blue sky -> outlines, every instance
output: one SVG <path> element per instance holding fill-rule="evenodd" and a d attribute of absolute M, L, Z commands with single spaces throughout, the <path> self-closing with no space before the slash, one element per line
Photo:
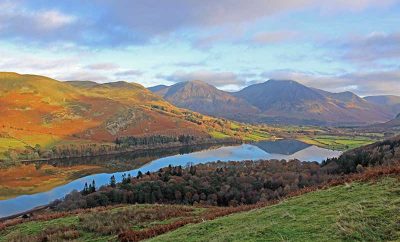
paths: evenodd
<path fill-rule="evenodd" d="M 245 86 L 270 79 L 292 79 L 310 86 L 337 92 L 348 90 L 361 95 L 400 94 L 400 0 L 332 0 L 328 1 L 308 0 L 284 0 L 280 1 L 264 0 L 201 0 L 121 0 L 117 1 L 105 0 L 66 0 L 48 1 L 0 0 L 0 70 L 46 75 L 61 80 L 89 80 L 104 82 L 123 80 L 135 82 L 148 86 L 198 79 L 206 81 L 224 90 L 237 90 Z"/>

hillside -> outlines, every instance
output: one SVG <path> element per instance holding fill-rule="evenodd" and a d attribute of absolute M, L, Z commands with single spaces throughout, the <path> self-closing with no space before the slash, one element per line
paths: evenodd
<path fill-rule="evenodd" d="M 232 125 L 239 128 L 240 124 L 234 124 L 228 121 L 213 118 L 175 107 L 139 84 L 123 82 L 100 84 L 88 81 L 62 82 L 42 76 L 32 75 L 24 75 L 2 72 L 0 76 L 0 143 L 0 159 L 34 159 L 44 154 L 51 156 L 49 149 L 55 146 L 73 146 L 76 151 L 83 144 L 109 144 L 114 142 L 117 137 L 128 136 L 146 136 L 163 135 L 168 136 L 189 135 L 203 139 L 212 137 L 241 139 L 245 134 L 230 130 Z M 25 153 L 22 158 L 21 153 Z"/>
<path fill-rule="evenodd" d="M 263 83 L 251 85 L 237 92 L 231 93 L 222 91 L 210 85 L 203 82 L 197 81 L 178 83 L 170 87 L 162 86 L 157 86 L 150 89 L 170 102 L 180 107 L 186 108 L 214 116 L 228 118 L 241 121 L 254 123 L 297 124 L 328 125 L 363 125 L 387 121 L 391 119 L 393 115 L 389 109 L 380 105 L 370 102 L 350 92 L 333 93 L 305 86 L 297 82 L 289 80 L 270 80 Z"/>
<path fill-rule="evenodd" d="M 356 182 L 308 193 L 285 200 L 276 205 L 258 208 L 249 211 L 250 207 L 239 207 L 233 208 L 174 205 L 123 205 L 111 207 L 101 207 L 92 209 L 78 210 L 68 213 L 53 213 L 45 212 L 39 213 L 28 219 L 16 219 L 0 224 L 0 241 L 36 241 L 42 241 L 46 239 L 50 241 L 71 240 L 86 241 L 137 241 L 163 234 L 149 241 L 253 241 L 257 240 L 272 241 L 288 240 L 293 241 L 381 241 L 385 240 L 396 241 L 400 239 L 399 216 L 398 209 L 400 185 L 398 174 L 386 176 L 376 181 Z"/>
<path fill-rule="evenodd" d="M 267 160 L 236 162 L 214 162 L 187 167 L 177 166 L 169 166 L 152 173 L 139 173 L 133 176 L 123 176 L 122 182 L 116 183 L 110 179 L 110 185 L 98 189 L 86 188 L 81 191 L 73 191 L 62 200 L 54 201 L 49 208 L 30 212 L 22 217 L 9 219 L 0 224 L 0 240 L 24 241 L 28 237 L 33 241 L 70 239 L 106 241 L 119 239 L 121 241 L 137 241 L 154 237 L 161 234 L 155 241 L 219 241 L 223 238 L 231 240 L 253 240 L 261 238 L 274 241 L 280 238 L 298 241 L 322 240 L 333 241 L 346 240 L 350 241 L 359 240 L 374 241 L 391 240 L 395 241 L 400 238 L 398 205 L 400 188 L 399 137 L 387 140 L 346 152 L 339 159 L 329 159 L 321 164 L 314 162 Z"/>
<path fill-rule="evenodd" d="M 97 85 L 79 82 L 86 85 L 71 85 L 41 76 L 27 75 L 21 75 L 14 73 L 0 73 L 0 116 L 5 117 L 0 120 L 2 139 L 14 139 L 15 143 L 22 142 L 21 146 L 26 145 L 35 146 L 35 142 L 44 147 L 50 144 L 67 140 L 97 142 L 112 142 L 117 136 L 138 135 L 187 133 L 202 136 L 207 135 L 204 128 L 185 119 L 183 115 L 174 115 L 168 112 L 162 113 L 152 109 L 152 105 L 164 106 L 168 110 L 180 111 L 140 85 L 120 82 L 111 84 Z"/>
<path fill-rule="evenodd" d="M 383 129 L 385 130 L 394 129 L 400 129 L 400 114 L 398 114 L 395 118 L 387 122 L 381 124 L 377 124 L 370 127 L 384 128 Z"/>
<path fill-rule="evenodd" d="M 189 81 L 187 82 L 181 82 L 168 87 L 163 87 L 157 86 L 150 89 L 168 101 L 179 107 L 185 108 L 209 115 L 220 116 L 217 114 L 224 114 L 223 117 L 232 119 L 241 120 L 250 115 L 253 116 L 258 113 L 258 109 L 249 104 L 243 100 L 235 97 L 226 92 L 220 90 L 211 85 L 201 81 Z"/>
<path fill-rule="evenodd" d="M 364 97 L 364 99 L 371 103 L 373 103 L 382 107 L 388 110 L 391 114 L 395 115 L 399 113 L 400 113 L 400 96 L 388 95 L 383 95 L 379 96 L 370 96 Z"/>
<path fill-rule="evenodd" d="M 311 193 L 289 199 L 277 205 L 273 206 L 236 214 L 197 224 L 186 226 L 155 238 L 149 241 L 276 241 L 394 241 L 400 240 L 400 227 L 398 223 L 400 216 L 398 209 L 400 185 L 399 176 L 381 179 L 377 182 L 353 183 Z"/>
<path fill-rule="evenodd" d="M 294 122 L 309 122 L 331 124 L 361 124 L 372 123 L 387 120 L 391 117 L 376 106 L 371 104 L 352 93 L 348 92 L 342 93 L 331 93 L 324 91 L 307 87 L 295 81 L 275 80 L 269 80 L 269 81 L 247 87 L 233 95 L 246 100 L 250 103 L 262 110 L 265 116 L 278 120 L 290 119 Z"/>

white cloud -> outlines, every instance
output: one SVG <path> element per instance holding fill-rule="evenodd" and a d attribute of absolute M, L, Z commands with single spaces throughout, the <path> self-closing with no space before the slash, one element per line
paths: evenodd
<path fill-rule="evenodd" d="M 170 75 L 159 75 L 158 78 L 164 79 L 168 81 L 176 83 L 179 82 L 189 81 L 196 80 L 200 80 L 208 83 L 215 86 L 220 87 L 227 86 L 232 87 L 232 85 L 241 86 L 246 82 L 243 80 L 233 72 L 217 72 L 205 70 L 200 70 L 198 71 L 188 72 L 182 71 L 178 71 Z"/>
<path fill-rule="evenodd" d="M 32 17 L 35 18 L 39 28 L 42 28 L 46 30 L 51 30 L 59 28 L 68 25 L 72 23 L 76 20 L 76 17 L 74 16 L 64 14 L 56 10 L 49 10 L 47 11 L 39 12 L 34 14 Z"/>
<path fill-rule="evenodd" d="M 144 73 L 143 72 L 138 70 L 130 69 L 131 70 L 126 70 L 120 71 L 115 73 L 115 76 L 119 78 L 123 78 L 135 76 L 140 76 Z"/>
<path fill-rule="evenodd" d="M 88 65 L 85 68 L 92 70 L 106 71 L 110 70 L 114 70 L 119 68 L 119 65 L 115 64 L 116 63 L 103 62 L 101 63 L 96 63 Z"/>
<path fill-rule="evenodd" d="M 371 71 L 351 73 L 341 74 L 333 75 L 335 74 L 325 74 L 309 72 L 305 72 L 290 70 L 280 70 L 262 73 L 262 77 L 265 79 L 279 79 L 294 80 L 308 86 L 334 92 L 352 91 L 362 96 L 369 95 L 387 94 L 400 95 L 400 69 L 392 69 L 394 70 L 376 71 Z"/>

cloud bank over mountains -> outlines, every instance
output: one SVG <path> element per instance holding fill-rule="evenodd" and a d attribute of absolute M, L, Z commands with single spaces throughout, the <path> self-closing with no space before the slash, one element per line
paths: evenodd
<path fill-rule="evenodd" d="M 85 1 L 5 0 L 0 2 L 0 53 L 3 57 L 0 61 L 0 70 L 42 74 L 66 80 L 90 79 L 101 82 L 123 80 L 140 82 L 147 86 L 162 83 L 168 84 L 194 79 L 200 79 L 224 89 L 238 89 L 255 82 L 261 82 L 268 78 L 289 78 L 316 87 L 324 86 L 333 90 L 349 89 L 361 95 L 378 94 L 400 94 L 399 82 L 400 34 L 398 29 L 400 2 L 395 0 L 326 1 L 306 0 L 267 1 L 263 0 L 245 1 L 227 0 L 215 1 L 211 0 L 197 1 L 174 0 L 164 1 L 151 0 L 111 1 L 101 0 Z"/>

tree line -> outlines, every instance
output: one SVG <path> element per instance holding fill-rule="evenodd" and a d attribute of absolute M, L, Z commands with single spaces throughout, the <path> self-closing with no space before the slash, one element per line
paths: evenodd
<path fill-rule="evenodd" d="M 382 165 L 387 166 L 400 162 L 400 135 L 391 139 L 386 140 L 362 147 L 351 150 L 344 153 L 339 157 L 337 158 L 326 159 L 326 160 L 322 162 L 322 166 L 328 168 L 331 172 L 339 174 L 343 173 L 347 174 L 356 172 L 360 172 L 363 168 L 367 167 L 376 166 Z"/>
<path fill-rule="evenodd" d="M 332 181 L 345 174 L 363 171 L 365 167 L 374 166 L 387 166 L 398 164 L 400 156 L 400 136 L 395 138 L 352 150 L 344 153 L 338 158 L 328 159 L 320 164 L 316 162 L 302 162 L 298 160 L 270 160 L 231 162 L 214 162 L 192 166 L 169 166 L 152 173 L 148 172 L 144 173 L 140 171 L 134 176 L 124 175 L 120 183 L 115 183 L 115 177 L 111 176 L 109 185 L 101 187 L 96 191 L 88 193 L 75 191 L 68 195 L 62 200 L 54 203 L 55 208 L 59 210 L 69 210 L 79 208 L 86 208 L 123 203 L 164 203 L 187 204 L 202 204 L 224 206 L 235 206 L 279 199 L 290 193 L 306 187 L 310 187 Z"/>
<path fill-rule="evenodd" d="M 152 173 L 148 172 L 144 173 L 140 171 L 135 176 L 125 175 L 120 183 L 115 183 L 115 177 L 111 176 L 109 185 L 101 187 L 97 191 L 90 193 L 76 191 L 66 196 L 63 201 L 58 201 L 55 206 L 59 210 L 69 210 L 79 208 L 85 208 L 123 203 L 163 203 L 186 204 L 200 204 L 224 206 L 235 206 L 243 204 L 254 204 L 260 201 L 266 201 L 282 197 L 291 192 L 309 186 L 320 184 L 336 177 L 338 175 L 330 174 L 316 162 L 303 162 L 296 160 L 289 161 L 265 160 L 263 161 L 228 162 L 216 162 L 192 166 L 169 166 Z"/>

